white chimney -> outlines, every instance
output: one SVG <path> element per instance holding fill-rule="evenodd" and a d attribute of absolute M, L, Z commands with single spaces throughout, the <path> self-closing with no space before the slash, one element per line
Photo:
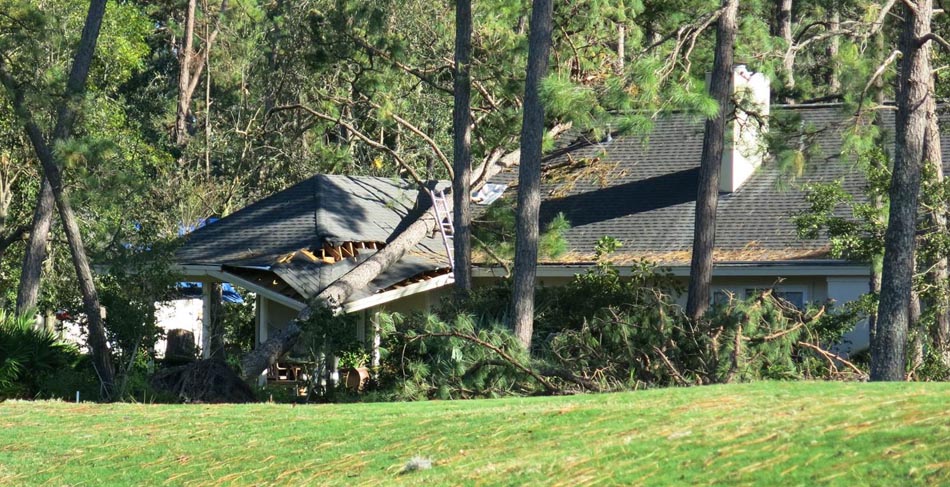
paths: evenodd
<path fill-rule="evenodd" d="M 736 65 L 733 70 L 732 86 L 733 98 L 736 103 L 734 120 L 730 121 L 726 129 L 724 149 L 720 175 L 720 192 L 734 192 L 751 176 L 764 159 L 767 151 L 766 142 L 764 136 L 768 129 L 768 120 L 770 101 L 770 81 L 764 74 L 748 71 L 745 65 Z"/>

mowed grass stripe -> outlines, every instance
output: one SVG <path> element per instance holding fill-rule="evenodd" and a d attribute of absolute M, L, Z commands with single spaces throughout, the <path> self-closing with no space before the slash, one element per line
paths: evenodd
<path fill-rule="evenodd" d="M 92 404 L 9 402 L 0 404 L 0 485 L 361 485 L 388 484 L 497 485 L 544 484 L 548 485 L 778 483 L 936 484 L 950 480 L 950 384 L 882 384 L 791 382 L 763 383 L 597 395 L 468 401 L 297 406 L 266 404 L 244 405 L 188 405 Z M 433 460 L 433 469 L 402 473 L 404 465 L 415 455 Z"/>

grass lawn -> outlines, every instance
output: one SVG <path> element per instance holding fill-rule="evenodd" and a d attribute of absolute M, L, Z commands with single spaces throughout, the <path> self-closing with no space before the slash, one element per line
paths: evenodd
<path fill-rule="evenodd" d="M 804 383 L 763 383 L 597 395 L 473 401 L 298 406 L 266 404 L 244 405 L 163 405 L 7 402 L 0 404 L 0 485 L 186 485 L 247 484 L 259 485 L 494 484 L 750 484 L 933 485 L 950 483 L 950 384 L 892 383 Z M 414 455 L 432 460 L 432 469 L 400 472 Z"/>

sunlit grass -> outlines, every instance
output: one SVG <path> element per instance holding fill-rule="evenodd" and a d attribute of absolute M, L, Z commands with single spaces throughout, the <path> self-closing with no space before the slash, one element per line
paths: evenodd
<path fill-rule="evenodd" d="M 950 481 L 950 384 L 760 383 L 618 394 L 474 401 L 297 406 L 265 404 L 172 406 L 9 402 L 0 404 L 0 485 L 36 484 L 199 485 L 549 484 L 554 485 L 616 484 L 808 484 L 821 483 L 899 485 L 912 483 L 934 485 Z M 413 456 L 431 460 L 433 468 L 402 473 Z"/>

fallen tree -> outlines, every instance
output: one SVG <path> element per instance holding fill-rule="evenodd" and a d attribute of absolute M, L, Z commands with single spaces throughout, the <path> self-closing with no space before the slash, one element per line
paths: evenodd
<path fill-rule="evenodd" d="M 407 251 L 411 249 L 429 235 L 437 230 L 437 223 L 429 201 L 422 215 L 368 259 L 351 270 L 325 289 L 289 323 L 272 337 L 244 356 L 241 362 L 241 375 L 246 381 L 258 376 L 294 346 L 302 332 L 300 324 L 312 318 L 315 307 L 326 307 L 336 313 L 340 311 L 347 298 L 356 291 L 364 288 L 379 275 L 403 257 Z M 495 151 L 480 168 L 473 171 L 472 192 L 477 191 L 493 177 L 504 169 L 516 165 L 520 157 L 520 149 L 503 155 L 501 151 Z M 558 124 L 548 131 L 548 137 L 556 137 L 567 131 L 571 124 Z M 420 202 L 428 199 L 420 198 Z"/>

